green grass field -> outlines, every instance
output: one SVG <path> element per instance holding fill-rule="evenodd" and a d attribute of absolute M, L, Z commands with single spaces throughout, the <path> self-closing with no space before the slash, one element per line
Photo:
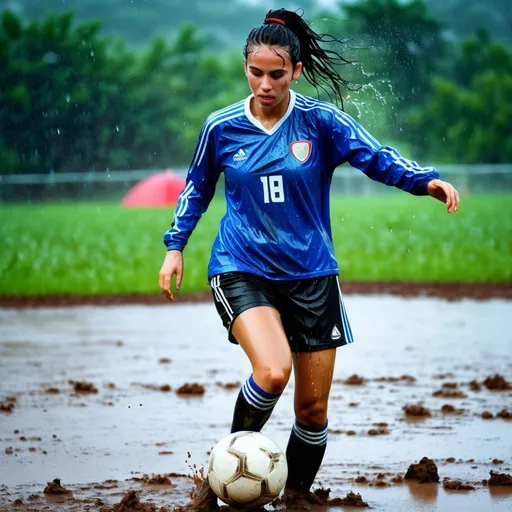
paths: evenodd
<path fill-rule="evenodd" d="M 430 198 L 400 193 L 376 197 L 333 197 L 331 212 L 333 234 L 342 280 L 387 281 L 512 281 L 512 199 L 510 195 L 464 197 L 458 214 L 447 214 L 443 204 Z M 172 209 L 126 209 L 117 204 L 68 204 L 0 205 L 0 295 L 138 293 L 158 291 L 158 274 L 165 252 L 161 237 L 172 221 Z M 207 290 L 207 263 L 219 220 L 225 211 L 223 199 L 215 199 L 199 223 L 184 252 L 185 270 L 182 291 Z"/>

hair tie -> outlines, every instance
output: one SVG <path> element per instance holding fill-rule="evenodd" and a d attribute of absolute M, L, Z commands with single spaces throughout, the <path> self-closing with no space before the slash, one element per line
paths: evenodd
<path fill-rule="evenodd" d="M 264 22 L 266 24 L 274 22 L 274 23 L 278 23 L 284 26 L 286 26 L 286 23 L 282 20 L 278 18 L 266 18 Z"/>

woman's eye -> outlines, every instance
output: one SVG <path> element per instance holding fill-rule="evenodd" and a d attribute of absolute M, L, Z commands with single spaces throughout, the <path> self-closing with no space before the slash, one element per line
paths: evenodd
<path fill-rule="evenodd" d="M 278 73 L 273 73 L 271 74 L 271 78 L 276 80 L 281 78 L 283 75 L 284 74 L 280 72 Z"/>

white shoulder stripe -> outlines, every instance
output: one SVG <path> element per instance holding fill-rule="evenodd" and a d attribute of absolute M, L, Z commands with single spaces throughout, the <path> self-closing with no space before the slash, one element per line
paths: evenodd
<path fill-rule="evenodd" d="M 304 102 L 303 106 L 308 107 L 307 111 L 316 108 L 333 113 L 341 121 L 340 117 L 347 121 L 342 124 L 347 124 L 356 132 L 360 134 L 363 138 L 365 140 L 373 146 L 381 147 L 380 143 L 366 130 L 361 126 L 356 124 L 351 116 L 336 106 L 324 101 L 313 99 L 315 98 L 309 98 L 302 96 L 300 99 Z M 371 140 L 374 143 L 370 143 Z M 302 110 L 307 110 L 303 108 Z"/>
<path fill-rule="evenodd" d="M 244 106 L 245 99 L 241 101 L 214 112 L 209 115 L 207 119 L 205 124 L 216 119 L 218 117 L 235 110 Z"/>
<path fill-rule="evenodd" d="M 198 166 L 201 162 L 206 150 L 208 138 L 211 131 L 214 127 L 222 123 L 241 116 L 244 115 L 244 108 L 236 110 L 233 111 L 232 115 L 227 115 L 230 113 L 226 113 L 227 117 L 221 116 L 217 117 L 215 121 L 211 121 L 204 127 L 198 147 L 196 155 L 191 167 Z"/>
<path fill-rule="evenodd" d="M 317 109 L 326 111 L 332 114 L 334 114 L 336 119 L 349 128 L 351 137 L 352 139 L 356 134 L 371 147 L 376 150 L 380 148 L 381 146 L 365 129 L 357 125 L 352 118 L 340 110 L 331 108 L 320 104 L 314 106 L 304 107 L 297 105 L 298 109 L 306 112 Z"/>
<path fill-rule="evenodd" d="M 215 121 L 225 115 L 227 115 L 238 111 L 243 112 L 244 102 L 242 101 L 210 114 L 204 123 L 200 133 L 198 145 L 197 143 L 191 166 L 192 167 L 196 164 L 198 155 L 201 151 L 202 146 L 205 140 L 205 135 L 210 132 L 209 128 Z"/>

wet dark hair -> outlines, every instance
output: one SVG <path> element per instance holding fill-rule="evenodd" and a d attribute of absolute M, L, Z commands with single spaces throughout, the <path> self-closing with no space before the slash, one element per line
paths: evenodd
<path fill-rule="evenodd" d="M 303 74 L 306 79 L 318 91 L 320 87 L 332 99 L 343 107 L 342 87 L 350 88 L 350 83 L 339 74 L 335 66 L 343 64 L 352 64 L 336 51 L 321 48 L 320 43 L 331 43 L 344 44 L 345 42 L 328 34 L 318 34 L 311 29 L 303 19 L 301 14 L 283 9 L 268 11 L 263 24 L 251 30 L 247 38 L 243 53 L 246 60 L 251 47 L 257 45 L 280 46 L 289 52 L 294 70 L 298 61 L 302 62 L 303 68 Z"/>

